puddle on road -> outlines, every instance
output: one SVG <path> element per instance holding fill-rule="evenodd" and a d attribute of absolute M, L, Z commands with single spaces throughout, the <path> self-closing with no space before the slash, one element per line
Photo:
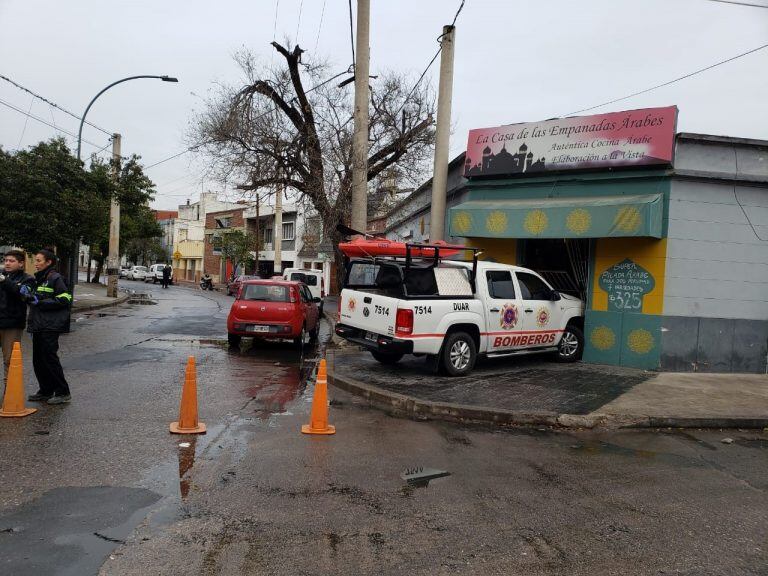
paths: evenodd
<path fill-rule="evenodd" d="M 570 446 L 572 450 L 592 455 L 608 454 L 606 455 L 619 455 L 682 467 L 704 467 L 705 463 L 698 459 L 674 454 L 670 453 L 631 448 L 607 442 L 582 442 Z"/>

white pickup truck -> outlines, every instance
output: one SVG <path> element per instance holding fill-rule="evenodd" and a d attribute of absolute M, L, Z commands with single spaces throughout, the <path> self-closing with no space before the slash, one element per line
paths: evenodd
<path fill-rule="evenodd" d="M 369 350 L 377 361 L 387 364 L 397 363 L 405 354 L 425 355 L 437 370 L 452 377 L 464 375 L 472 371 L 478 354 L 493 357 L 551 351 L 558 361 L 571 362 L 579 360 L 584 347 L 583 326 L 584 306 L 580 299 L 555 291 L 546 281 L 533 271 L 520 267 L 477 260 L 476 252 L 472 261 L 393 259 L 353 259 L 347 263 L 345 286 L 339 298 L 339 319 L 335 329 L 336 334 Z"/>

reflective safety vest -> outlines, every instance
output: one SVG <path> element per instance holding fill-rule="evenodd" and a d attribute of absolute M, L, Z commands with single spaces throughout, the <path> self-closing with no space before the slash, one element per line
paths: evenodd
<path fill-rule="evenodd" d="M 34 293 L 38 301 L 36 305 L 30 303 L 30 308 L 28 320 L 28 329 L 29 333 L 42 332 L 68 332 L 70 323 L 70 310 L 72 302 L 72 297 L 61 275 L 49 268 L 48 270 L 35 274 L 36 287 Z"/>

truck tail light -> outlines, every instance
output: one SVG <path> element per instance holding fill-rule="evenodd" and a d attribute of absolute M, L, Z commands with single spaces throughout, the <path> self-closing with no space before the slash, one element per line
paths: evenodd
<path fill-rule="evenodd" d="M 398 309 L 396 316 L 396 324 L 395 329 L 396 335 L 411 335 L 413 332 L 413 328 L 414 318 L 412 309 Z"/>

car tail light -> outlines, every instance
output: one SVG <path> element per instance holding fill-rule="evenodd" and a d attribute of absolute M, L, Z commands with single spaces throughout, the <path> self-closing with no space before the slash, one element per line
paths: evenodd
<path fill-rule="evenodd" d="M 413 326 L 414 318 L 412 309 L 398 309 L 396 316 L 396 324 L 395 329 L 396 335 L 411 335 L 413 332 Z"/>

